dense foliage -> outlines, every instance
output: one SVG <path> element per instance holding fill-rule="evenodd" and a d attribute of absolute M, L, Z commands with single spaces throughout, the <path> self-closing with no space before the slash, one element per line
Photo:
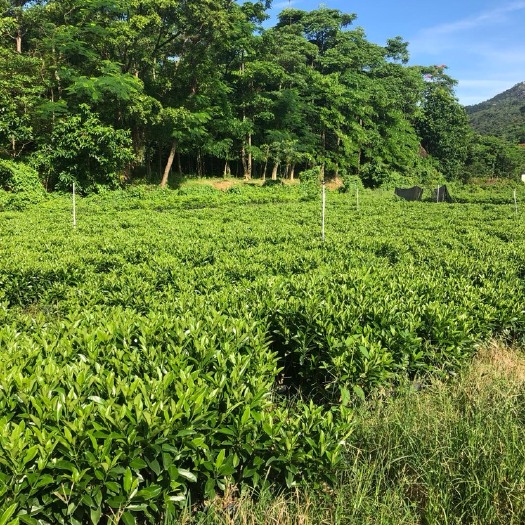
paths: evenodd
<path fill-rule="evenodd" d="M 243 2 L 198 0 L 95 1 L 73 0 L 0 0 L 0 157 L 27 161 L 38 169 L 49 190 L 76 184 L 87 191 L 138 177 L 167 184 L 173 171 L 202 175 L 226 173 L 245 177 L 294 178 L 299 171 L 321 165 L 328 176 L 358 176 L 368 185 L 377 186 L 390 181 L 417 182 L 423 172 L 437 168 L 447 180 L 461 178 L 468 137 L 465 113 L 453 94 L 454 81 L 445 74 L 445 66 L 408 66 L 408 44 L 397 36 L 380 45 L 369 42 L 362 28 L 352 26 L 357 16 L 324 7 L 310 12 L 290 8 L 283 11 L 273 26 L 262 28 L 270 1 Z"/>
<path fill-rule="evenodd" d="M 486 101 L 478 104 L 465 107 L 473 128 L 480 134 L 496 136 L 506 140 L 514 144 L 521 143 L 525 143 L 525 82 L 521 82 L 510 89 L 505 91 Z"/>
<path fill-rule="evenodd" d="M 45 191 L 41 183 L 39 175 L 35 169 L 23 163 L 0 159 L 0 207 L 5 207 L 13 209 L 22 209 L 29 205 L 42 201 L 45 196 Z"/>
<path fill-rule="evenodd" d="M 290 486 L 312 477 L 317 483 L 334 475 L 346 445 L 352 442 L 352 407 L 372 389 L 432 372 L 446 377 L 472 356 L 477 342 L 495 334 L 523 342 L 525 313 L 523 223 L 513 207 L 511 188 L 502 187 L 498 199 L 488 192 L 470 196 L 473 204 L 400 203 L 390 194 L 361 193 L 358 211 L 351 193 L 328 193 L 327 242 L 319 239 L 319 201 L 305 200 L 300 187 L 241 187 L 222 192 L 207 186 L 186 186 L 177 191 L 114 192 L 84 199 L 77 206 L 78 226 L 72 230 L 69 200 L 55 196 L 23 213 L 7 210 L 0 214 L 0 349 L 0 516 L 16 515 L 24 523 L 44 523 L 159 522 L 162 517 L 176 519 L 178 507 L 210 496 L 233 483 L 260 487 L 272 482 Z M 466 201 L 469 189 L 454 194 Z"/>
<path fill-rule="evenodd" d="M 372 524 L 377 525 L 460 524 L 521 525 L 525 520 L 524 476 L 525 448 L 521 445 L 525 425 L 525 356 L 520 349 L 492 343 L 483 347 L 471 364 L 454 379 L 446 382 L 436 381 L 428 385 L 409 385 L 405 388 L 397 388 L 394 396 L 378 394 L 363 404 L 354 414 L 354 428 L 351 447 L 345 456 L 345 466 L 337 483 L 324 490 L 306 486 L 277 495 L 269 490 L 258 492 L 256 499 L 247 490 L 240 494 L 231 490 L 223 498 L 218 498 L 199 513 L 182 516 L 180 525 L 230 525 L 232 521 L 261 525 L 276 523 L 280 525 L 311 524 Z"/>

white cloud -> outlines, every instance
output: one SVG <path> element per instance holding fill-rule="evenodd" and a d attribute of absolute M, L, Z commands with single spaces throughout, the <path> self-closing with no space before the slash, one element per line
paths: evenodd
<path fill-rule="evenodd" d="M 511 38 L 517 30 L 510 31 L 508 35 L 499 32 L 508 28 L 515 22 L 516 12 L 525 11 L 525 0 L 518 0 L 494 9 L 481 12 L 471 16 L 447 23 L 423 29 L 410 40 L 412 50 L 419 53 L 439 54 L 445 51 L 455 50 L 463 52 L 468 51 L 474 53 L 484 47 L 487 41 L 494 38 L 499 39 Z"/>
<path fill-rule="evenodd" d="M 504 1 L 498 8 L 478 12 L 463 18 L 423 29 L 410 39 L 410 49 L 413 62 L 423 64 L 444 63 L 449 66 L 448 73 L 454 78 L 458 79 L 456 94 L 463 104 L 473 104 L 486 100 L 524 80 L 525 80 L 525 41 L 523 37 L 523 27 L 525 19 L 525 0 Z"/>
<path fill-rule="evenodd" d="M 507 81 L 498 80 L 492 79 L 464 79 L 459 81 L 460 86 L 466 89 L 484 89 L 495 90 L 497 91 L 502 89 L 505 90 L 508 83 Z"/>
<path fill-rule="evenodd" d="M 284 0 L 283 1 L 272 3 L 272 8 L 277 10 L 281 10 L 292 6 L 296 3 L 296 0 L 290 0 L 292 1 Z"/>
<path fill-rule="evenodd" d="M 498 49 L 486 49 L 483 54 L 487 61 L 500 67 L 503 66 L 512 66 L 514 70 L 517 67 L 525 68 L 525 44 L 520 46 L 513 46 L 512 48 Z M 522 72 L 525 76 L 525 71 Z"/>
<path fill-rule="evenodd" d="M 509 19 L 508 15 L 518 11 L 525 10 L 525 0 L 519 0 L 491 10 L 482 12 L 476 15 L 449 23 L 427 28 L 422 31 L 421 36 L 431 37 L 435 37 L 462 32 L 466 30 L 480 28 L 487 25 L 493 26 L 498 23 L 503 23 Z"/>

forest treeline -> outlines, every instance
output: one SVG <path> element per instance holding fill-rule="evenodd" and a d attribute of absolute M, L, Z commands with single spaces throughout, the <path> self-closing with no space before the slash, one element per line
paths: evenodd
<path fill-rule="evenodd" d="M 324 7 L 309 12 L 290 8 L 283 11 L 272 26 L 267 24 L 270 1 L 242 2 L 223 0 L 0 0 L 0 160 L 36 170 L 47 189 L 69 189 L 74 181 L 84 191 L 96 190 L 100 185 L 114 187 L 135 178 L 167 185 L 171 173 L 293 179 L 301 171 L 318 165 L 329 176 L 359 176 L 367 186 L 432 179 L 465 180 L 474 176 L 516 177 L 523 168 L 523 154 L 518 147 L 499 139 L 479 136 L 472 131 L 465 111 L 454 95 L 455 81 L 446 73 L 446 66 L 409 66 L 408 42 L 397 36 L 380 45 L 371 42 L 355 23 L 356 15 Z"/>

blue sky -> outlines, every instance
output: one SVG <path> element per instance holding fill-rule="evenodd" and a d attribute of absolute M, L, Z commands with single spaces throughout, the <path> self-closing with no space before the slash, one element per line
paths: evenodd
<path fill-rule="evenodd" d="M 354 25 L 363 27 L 370 41 L 383 45 L 387 39 L 400 35 L 408 42 L 412 64 L 428 65 L 437 64 L 447 64 L 448 74 L 457 80 L 456 94 L 462 104 L 468 105 L 483 101 L 525 80 L 525 0 L 402 0 L 398 2 L 391 0 L 325 0 L 321 3 L 314 0 L 273 0 L 272 16 L 289 6 L 305 10 L 311 10 L 323 6 L 358 15 Z"/>

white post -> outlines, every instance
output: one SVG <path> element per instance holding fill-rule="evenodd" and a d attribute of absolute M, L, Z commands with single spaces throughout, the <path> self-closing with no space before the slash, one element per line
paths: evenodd
<path fill-rule="evenodd" d="M 72 201 L 73 207 L 73 227 L 76 227 L 76 204 L 75 187 L 75 183 L 73 183 Z"/>
<path fill-rule="evenodd" d="M 518 216 L 518 212 L 517 197 L 517 192 L 515 188 L 513 194 L 514 198 L 515 210 L 516 216 Z"/>
<path fill-rule="evenodd" d="M 438 184 L 437 191 L 436 202 L 439 203 L 439 191 L 440 187 Z"/>
<path fill-rule="evenodd" d="M 325 181 L 323 177 L 322 186 L 322 240 L 324 243 L 325 239 L 325 219 L 326 199 L 326 190 Z"/>

